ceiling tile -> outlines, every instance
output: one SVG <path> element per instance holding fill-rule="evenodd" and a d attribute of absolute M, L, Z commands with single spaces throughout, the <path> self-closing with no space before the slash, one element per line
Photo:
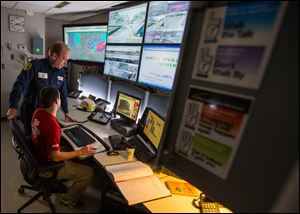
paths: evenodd
<path fill-rule="evenodd" d="M 92 8 L 92 10 L 97 10 L 111 7 L 111 6 L 119 4 L 123 2 L 127 2 L 125 1 L 67 1 L 69 2 L 73 3 L 72 4 L 88 6 Z"/>
<path fill-rule="evenodd" d="M 81 3 L 81 5 L 73 3 L 71 3 L 61 8 L 60 9 L 62 10 L 72 12 L 70 11 L 75 12 L 86 11 L 93 10 L 93 7 L 89 5 L 82 5 Z"/>
<path fill-rule="evenodd" d="M 122 3 L 127 1 L 67 1 L 71 3 L 62 8 L 55 8 L 55 6 L 64 1 L 17 1 L 1 1 L 1 6 L 11 8 L 14 6 L 15 9 L 32 11 L 33 12 L 45 14 L 47 17 L 57 19 L 74 21 L 75 20 L 84 18 L 95 15 L 97 14 L 92 12 L 97 10 L 105 9 L 118 4 Z M 59 15 L 62 14 L 62 16 Z"/>
<path fill-rule="evenodd" d="M 15 6 L 15 9 L 26 10 L 27 10 L 38 13 L 42 13 L 48 9 L 50 7 L 35 5 L 29 4 L 21 2 L 17 2 L 19 3 Z"/>
<path fill-rule="evenodd" d="M 1 1 L 1 7 L 4 7 L 11 8 L 18 2 L 16 1 Z"/>
<path fill-rule="evenodd" d="M 25 4 L 37 5 L 40 6 L 49 7 L 53 7 L 57 5 L 63 1 L 18 1 Z"/>

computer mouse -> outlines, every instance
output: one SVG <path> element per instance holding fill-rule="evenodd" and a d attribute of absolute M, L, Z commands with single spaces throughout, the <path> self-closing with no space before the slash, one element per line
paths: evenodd
<path fill-rule="evenodd" d="M 109 151 L 108 150 L 106 154 L 109 156 L 112 156 L 119 155 L 119 152 L 112 150 Z"/>

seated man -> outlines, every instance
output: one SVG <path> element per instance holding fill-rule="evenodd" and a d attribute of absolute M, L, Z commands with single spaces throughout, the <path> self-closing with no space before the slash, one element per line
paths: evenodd
<path fill-rule="evenodd" d="M 73 182 L 60 202 L 66 206 L 73 208 L 78 208 L 83 206 L 83 202 L 79 201 L 90 181 L 93 175 L 93 171 L 91 167 L 66 160 L 72 159 L 81 155 L 94 154 L 96 150 L 90 146 L 86 146 L 80 149 L 81 150 L 66 152 L 60 151 L 60 142 L 61 132 L 60 127 L 56 119 L 56 115 L 61 103 L 59 91 L 53 87 L 45 87 L 41 89 L 40 94 L 44 108 L 40 108 L 35 111 L 32 118 L 32 129 L 33 153 L 38 163 L 44 165 L 52 161 L 64 161 L 65 163 L 64 167 L 60 168 L 57 175 L 57 179 L 67 179 Z M 48 177 L 53 176 L 51 171 L 41 172 L 39 176 Z"/>

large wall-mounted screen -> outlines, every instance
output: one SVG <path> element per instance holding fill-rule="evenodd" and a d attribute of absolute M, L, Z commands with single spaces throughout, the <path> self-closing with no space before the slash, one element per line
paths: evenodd
<path fill-rule="evenodd" d="M 141 46 L 121 46 L 107 45 L 106 52 L 105 64 L 104 69 L 104 74 L 110 75 L 113 76 L 132 81 L 136 82 L 138 70 L 140 59 Z"/>
<path fill-rule="evenodd" d="M 140 5 L 119 10 L 109 12 L 108 34 L 107 43 L 142 43 L 143 37 L 144 36 L 145 20 L 147 5 L 146 3 Z"/>
<path fill-rule="evenodd" d="M 105 54 L 106 43 L 107 31 L 107 25 L 76 26 L 72 26 L 65 25 L 63 26 L 64 42 L 67 44 L 71 51 L 69 59 L 78 61 L 97 62 L 103 63 Z"/>
<path fill-rule="evenodd" d="M 144 46 L 143 48 L 139 75 L 138 82 L 152 87 L 157 88 L 168 91 L 172 90 L 175 75 L 180 51 L 180 46 L 176 45 L 177 46 Z"/>
<path fill-rule="evenodd" d="M 149 7 L 148 14 L 146 31 L 145 36 L 145 43 L 171 43 L 169 44 L 181 43 L 185 27 L 187 17 L 190 3 L 189 1 L 157 1 L 153 2 L 150 2 Z"/>

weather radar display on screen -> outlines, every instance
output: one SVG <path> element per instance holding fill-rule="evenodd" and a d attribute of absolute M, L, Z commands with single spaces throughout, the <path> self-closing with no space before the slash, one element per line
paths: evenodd
<path fill-rule="evenodd" d="M 92 26 L 64 26 L 64 40 L 66 44 L 67 44 L 71 51 L 69 59 L 71 60 L 75 60 L 93 62 L 99 62 L 103 63 L 105 54 L 106 43 L 107 31 L 107 25 L 94 25 Z"/>
<path fill-rule="evenodd" d="M 145 22 L 147 3 L 136 6 L 109 12 L 108 34 L 107 43 L 142 43 L 143 38 L 144 34 Z"/>
<path fill-rule="evenodd" d="M 145 43 L 171 43 L 169 44 L 181 43 L 185 27 L 188 12 L 189 8 L 189 1 L 154 1 L 150 2 L 148 14 L 146 30 L 145 37 Z"/>

